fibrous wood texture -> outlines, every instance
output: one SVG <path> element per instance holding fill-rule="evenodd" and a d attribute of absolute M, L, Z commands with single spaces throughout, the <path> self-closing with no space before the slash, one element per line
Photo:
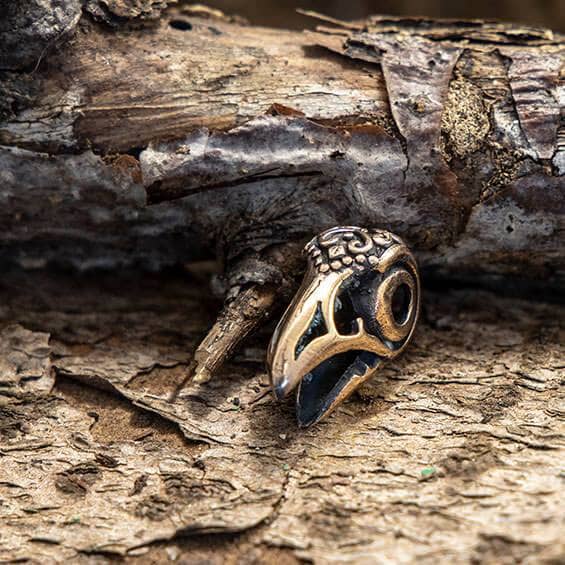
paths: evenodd
<path fill-rule="evenodd" d="M 30 0 L 8 3 L 0 27 L 0 247 L 0 527 L 0 559 L 74 560 L 136 559 L 251 562 L 313 560 L 319 562 L 556 562 L 564 558 L 562 509 L 563 413 L 559 386 L 563 377 L 563 309 L 536 292 L 533 303 L 472 289 L 426 292 L 422 321 L 412 348 L 324 423 L 306 431 L 297 430 L 291 405 L 274 403 L 262 365 L 269 327 L 212 380 L 178 389 L 192 370 L 204 382 L 240 340 L 286 301 L 300 267 L 301 243 L 319 231 L 335 224 L 375 225 L 398 232 L 413 247 L 424 270 L 475 282 L 485 277 L 517 275 L 558 289 L 564 274 L 563 38 L 546 30 L 489 23 L 377 18 L 353 25 L 328 20 L 316 32 L 300 33 L 255 28 L 208 9 L 157 0 Z M 223 262 L 224 281 L 120 270 L 137 264 L 154 268 L 214 256 Z M 113 269 L 108 275 L 11 270 L 55 264 Z M 197 347 L 217 308 L 209 287 L 228 301 L 208 337 Z"/>
<path fill-rule="evenodd" d="M 238 256 L 258 257 L 270 246 L 303 240 L 334 224 L 377 225 L 401 234 L 414 247 L 423 266 L 474 279 L 482 274 L 511 274 L 561 282 L 563 270 L 563 153 L 561 116 L 563 104 L 563 38 L 547 30 L 491 23 L 373 18 L 362 24 L 327 23 L 312 34 L 250 27 L 201 7 L 166 8 L 166 1 L 88 1 L 82 10 L 79 0 L 25 1 L 11 4 L 0 31 L 2 107 L 4 122 L 0 125 L 2 190 L 3 258 L 30 266 L 55 261 L 86 267 L 141 262 L 154 266 L 220 253 L 230 265 Z M 278 282 L 286 274 L 264 266 L 240 272 L 240 282 Z"/>
<path fill-rule="evenodd" d="M 262 366 L 264 335 L 207 385 L 192 385 L 171 403 L 169 399 L 190 363 L 190 348 L 211 319 L 205 289 L 186 278 L 140 275 L 71 278 L 67 275 L 6 273 L 0 284 L 0 365 L 4 379 L 0 391 L 0 559 L 33 558 L 38 561 L 118 555 L 163 561 L 174 559 L 250 562 L 313 560 L 317 562 L 525 563 L 556 562 L 563 558 L 562 530 L 563 399 L 559 389 L 565 355 L 561 306 L 508 299 L 478 291 L 427 292 L 423 321 L 411 349 L 323 423 L 306 431 L 296 429 L 292 404 L 280 405 L 271 398 Z M 89 393 L 85 383 L 101 389 Z"/>

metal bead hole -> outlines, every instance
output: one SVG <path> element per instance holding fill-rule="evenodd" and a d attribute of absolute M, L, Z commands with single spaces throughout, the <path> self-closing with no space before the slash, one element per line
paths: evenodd
<path fill-rule="evenodd" d="M 405 323 L 409 315 L 412 298 L 412 293 L 410 288 L 406 283 L 402 283 L 394 291 L 391 302 L 391 310 L 396 324 L 401 325 Z"/>

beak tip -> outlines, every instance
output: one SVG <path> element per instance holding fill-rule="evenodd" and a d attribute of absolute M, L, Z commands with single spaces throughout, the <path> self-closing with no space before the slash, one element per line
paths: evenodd
<path fill-rule="evenodd" d="M 273 390 L 276 397 L 279 401 L 284 399 L 287 396 L 288 392 L 288 383 L 284 380 L 280 382 L 273 386 Z"/>
<path fill-rule="evenodd" d="M 272 386 L 275 396 L 279 401 L 285 399 L 292 391 L 294 387 L 293 384 L 293 379 L 287 374 L 284 373 L 273 376 L 271 373 L 271 378 Z"/>
<path fill-rule="evenodd" d="M 298 417 L 297 422 L 298 428 L 303 430 L 309 428 L 312 424 L 311 422 L 307 422 L 303 421 L 299 418 Z"/>

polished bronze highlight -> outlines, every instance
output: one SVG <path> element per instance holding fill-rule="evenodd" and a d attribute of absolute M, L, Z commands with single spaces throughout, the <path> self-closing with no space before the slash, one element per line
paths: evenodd
<path fill-rule="evenodd" d="M 297 386 L 297 417 L 300 426 L 309 426 L 328 414 L 356 388 L 372 376 L 384 361 L 396 357 L 406 346 L 414 330 L 418 315 L 420 299 L 420 286 L 417 266 L 414 257 L 399 237 L 383 230 L 347 226 L 333 228 L 322 233 L 307 244 L 305 250 L 308 256 L 308 269 L 301 287 L 276 328 L 269 347 L 268 364 L 273 388 L 278 398 L 284 398 Z"/>

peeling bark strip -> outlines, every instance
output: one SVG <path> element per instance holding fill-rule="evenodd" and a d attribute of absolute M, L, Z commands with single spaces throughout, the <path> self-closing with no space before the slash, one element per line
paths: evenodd
<path fill-rule="evenodd" d="M 0 124 L 1 230 L 0 260 L 31 266 L 56 261 L 82 268 L 142 263 L 153 267 L 210 256 L 217 249 L 232 269 L 235 261 L 250 255 L 259 258 L 274 244 L 299 243 L 333 224 L 378 225 L 400 234 L 413 246 L 422 264 L 446 274 L 473 277 L 514 274 L 560 284 L 565 271 L 563 150 L 563 36 L 542 29 L 492 23 L 383 18 L 318 28 L 317 32 L 299 33 L 245 26 L 215 11 L 153 0 L 26 1 L 13 4 L 0 29 L 0 110 L 5 120 Z M 242 284 L 266 277 L 247 271 Z M 23 52 L 10 48 L 18 42 L 27 45 Z"/>
<path fill-rule="evenodd" d="M 556 144 L 557 131 L 560 125 L 561 109 L 557 93 L 559 76 L 560 71 L 563 66 L 563 60 L 543 57 L 535 53 L 518 53 L 501 49 L 502 54 L 506 55 L 510 58 L 509 79 L 521 126 L 528 141 L 537 158 L 551 160 L 557 151 Z"/>
<path fill-rule="evenodd" d="M 443 206 L 447 217 L 451 216 L 453 223 L 457 222 L 458 193 L 457 178 L 449 169 L 440 152 L 441 122 L 447 98 L 450 79 L 461 50 L 448 45 L 441 51 L 430 41 L 417 37 L 390 40 L 363 33 L 350 42 L 358 45 L 354 55 L 362 59 L 361 46 L 372 49 L 381 56 L 370 55 L 368 59 L 381 64 L 391 108 L 391 112 L 397 127 L 404 140 L 407 163 L 403 181 L 404 187 L 411 192 L 428 193 L 430 198 L 428 230 L 433 230 L 432 225 L 439 209 Z M 441 228 L 454 233 L 458 226 L 441 223 Z"/>
<path fill-rule="evenodd" d="M 177 549 L 181 561 L 248 562 L 251 554 L 258 563 L 277 562 L 275 548 L 285 552 L 285 564 L 301 558 L 319 563 L 432 562 L 480 563 L 561 562 L 563 554 L 562 466 L 565 436 L 560 380 L 565 370 L 564 307 L 509 299 L 476 290 L 425 294 L 424 315 L 412 347 L 323 423 L 306 431 L 296 429 L 293 404 L 280 404 L 271 397 L 262 364 L 265 337 L 248 350 L 210 383 L 190 386 L 172 403 L 169 398 L 191 361 L 187 350 L 211 321 L 204 286 L 187 285 L 185 279 L 143 274 L 74 277 L 38 272 L 4 274 L 0 281 L 0 365 L 30 381 L 6 397 L 0 393 L 0 560 L 30 559 L 43 562 L 79 558 L 82 554 L 143 555 L 146 561 L 161 562 L 171 558 L 153 559 L 161 539 L 169 552 Z M 204 538 L 200 543 L 198 533 L 240 533 L 239 537 Z M 58 385 L 49 395 L 55 373 Z M 89 391 L 84 383 L 103 389 Z M 196 536 L 184 543 L 177 537 Z"/>

